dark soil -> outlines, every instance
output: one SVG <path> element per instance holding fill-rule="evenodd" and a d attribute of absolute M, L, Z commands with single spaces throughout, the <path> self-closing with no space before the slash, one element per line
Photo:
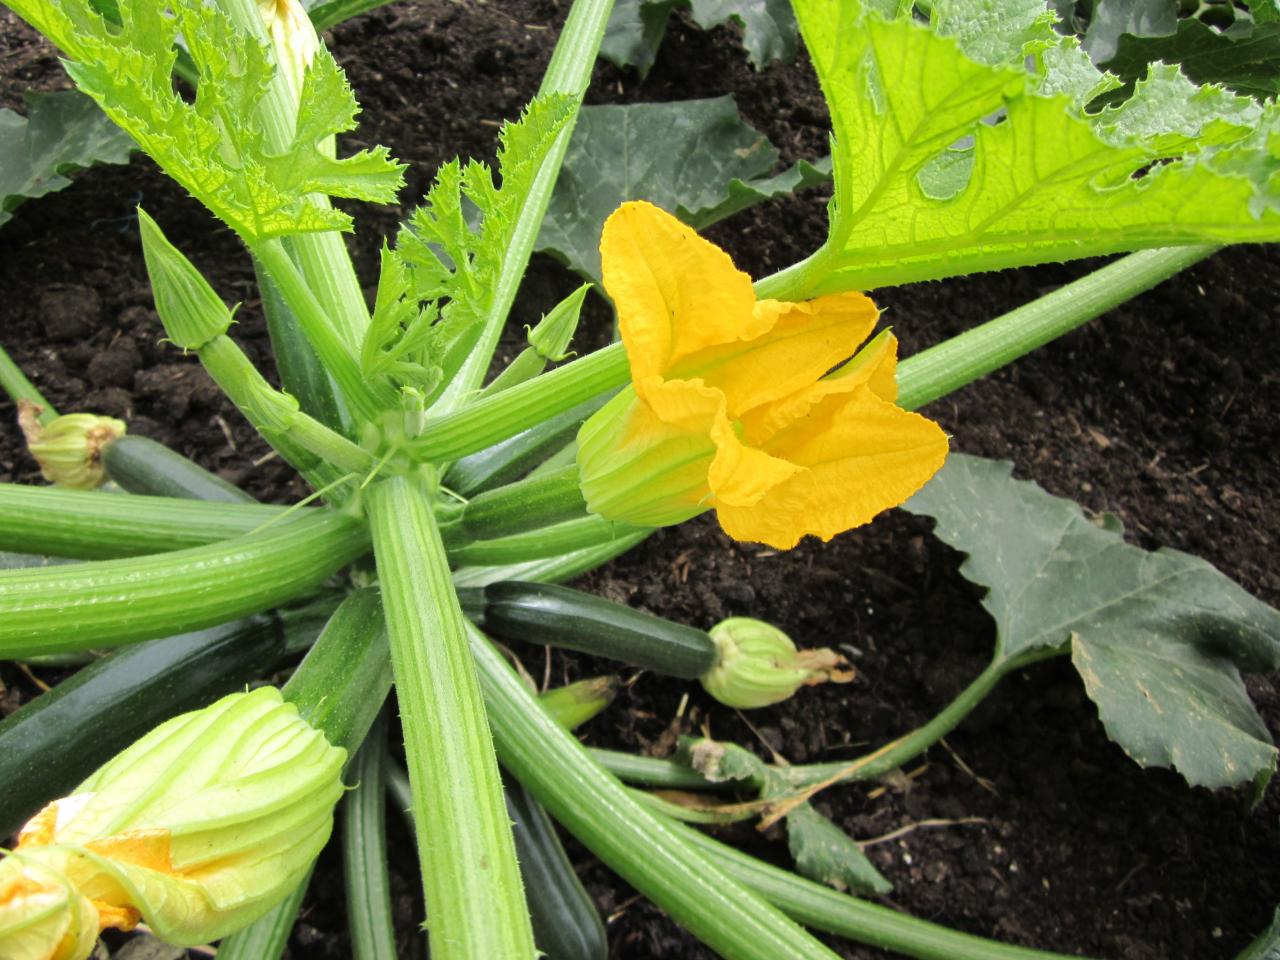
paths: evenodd
<path fill-rule="evenodd" d="M 1280 804 L 1275 787 L 1253 811 L 1242 792 L 1192 790 L 1173 772 L 1140 769 L 1107 739 L 1069 664 L 1049 661 L 1008 680 L 948 740 L 892 782 L 829 789 L 817 805 L 858 839 L 874 839 L 921 820 L 979 818 L 981 823 L 921 829 L 867 848 L 896 889 L 885 902 L 913 915 L 1016 944 L 1117 960 L 1226 960 L 1267 924 L 1280 897 Z M 1276 478 L 1280 395 L 1280 265 L 1270 248 L 1229 250 L 1004 371 L 939 402 L 932 410 L 964 452 L 1013 459 L 1021 476 L 1123 520 L 1134 543 L 1176 547 L 1204 557 L 1270 604 L 1280 603 L 1280 567 L 1273 558 L 1280 522 L 1267 505 Z M 675 722 L 802 763 L 853 757 L 926 721 L 984 666 L 994 638 L 977 590 L 956 574 L 960 556 L 931 538 L 929 522 L 895 512 L 825 545 L 810 542 L 786 555 L 728 541 L 708 517 L 664 532 L 581 582 L 607 596 L 704 627 L 733 613 L 766 617 L 804 644 L 853 647 L 861 677 L 851 686 L 812 689 L 783 706 L 743 716 L 713 705 L 700 689 L 644 675 L 585 731 L 591 744 L 643 751 L 662 750 Z M 91 409 L 129 418 L 131 430 L 161 439 L 268 500 L 295 500 L 303 491 L 190 361 L 161 342 L 141 258 L 133 209 L 140 201 L 228 298 L 245 300 L 236 334 L 254 358 L 269 366 L 249 265 L 233 238 L 142 158 L 129 165 L 88 170 L 69 190 L 26 205 L 0 233 L 3 343 L 61 410 Z M 419 198 L 436 164 L 456 154 L 490 156 L 496 122 L 515 115 L 536 85 L 566 6 L 555 0 L 421 2 L 387 7 L 338 29 L 331 41 L 367 112 L 360 143 L 386 143 L 412 167 L 405 205 Z M 752 73 L 730 28 L 701 33 L 677 18 L 652 75 L 643 83 L 602 65 L 589 99 L 635 101 L 736 93 L 741 111 L 791 159 L 824 150 L 825 109 L 805 62 Z M 1088 269 L 1077 263 L 880 292 L 907 355 L 1032 298 Z M 815 248 L 823 231 L 823 196 L 809 194 L 743 214 L 710 231 L 755 276 L 782 267 Z M 576 847 L 575 859 L 609 926 L 614 957 L 699 959 L 710 954 Z M 339 863 L 324 856 L 291 948 L 294 957 L 348 957 Z M 18 106 L 21 91 L 65 85 L 52 51 L 6 13 L 0 15 L 0 105 Z M 403 957 L 423 956 L 418 887 L 408 842 L 396 842 L 396 906 Z M 531 320 L 572 287 L 561 268 L 540 258 L 521 292 L 516 320 Z M 368 283 L 378 240 L 400 212 L 361 213 L 357 261 Z M 39 482 L 12 429 L 0 434 L 0 481 Z M 1273 732 L 1280 730 L 1278 677 L 1252 677 L 1249 688 Z M 606 670 L 605 664 L 556 652 L 548 669 L 556 681 Z M 14 667 L 2 666 L 4 713 L 34 690 Z M 776 840 L 743 828 L 727 835 L 774 859 L 786 855 Z M 870 960 L 882 952 L 839 942 L 842 956 Z M 531 672 L 542 673 L 542 652 L 525 650 Z M 0 402 L 0 421 L 12 422 L 13 409 Z"/>

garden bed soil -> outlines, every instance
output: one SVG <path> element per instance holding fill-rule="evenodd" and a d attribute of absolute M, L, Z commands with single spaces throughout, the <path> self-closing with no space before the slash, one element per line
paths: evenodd
<path fill-rule="evenodd" d="M 1267 924 L 1280 897 L 1280 789 L 1251 810 L 1245 792 L 1193 789 L 1168 770 L 1141 770 L 1108 740 L 1069 663 L 1051 660 L 1010 677 L 946 742 L 887 782 L 832 788 L 816 805 L 859 840 L 872 840 L 924 821 L 942 821 L 866 848 L 895 889 L 883 902 L 918 917 L 1007 942 L 1112 960 L 1227 960 Z M 1018 475 L 1123 520 L 1132 543 L 1175 547 L 1205 558 L 1271 605 L 1280 602 L 1279 519 L 1269 506 L 1280 447 L 1280 268 L 1272 248 L 1236 248 L 1219 254 L 1139 299 L 930 408 L 963 452 L 1013 460 Z M 698 687 L 641 675 L 582 735 L 591 744 L 658 754 L 669 748 L 672 730 L 703 731 L 797 763 L 853 757 L 926 721 L 984 667 L 994 634 L 976 589 L 956 572 L 961 556 L 930 537 L 930 521 L 894 512 L 825 545 L 810 541 L 788 554 L 732 542 L 706 517 L 666 531 L 579 582 L 605 596 L 703 627 L 738 613 L 769 619 L 807 646 L 840 646 L 855 657 L 860 676 L 852 685 L 810 689 L 785 705 L 742 715 L 714 705 Z M 243 300 L 234 335 L 264 368 L 270 365 L 249 263 L 233 237 L 140 157 L 127 166 L 94 168 L 61 193 L 28 203 L 0 233 L 2 342 L 61 411 L 92 410 L 128 418 L 132 432 L 154 436 L 269 501 L 289 502 L 305 492 L 189 359 L 162 342 L 141 259 L 134 206 L 141 203 L 229 300 Z M 567 5 L 551 0 L 439 2 L 397 3 L 339 28 L 330 40 L 365 109 L 365 124 L 347 145 L 386 143 L 411 166 L 404 207 L 418 200 L 437 163 L 456 155 L 492 156 L 497 122 L 515 116 L 536 85 Z M 824 152 L 826 111 L 806 62 L 750 70 L 731 26 L 703 33 L 677 15 L 652 74 L 644 82 L 601 64 L 588 101 L 655 101 L 734 93 L 745 117 L 773 140 L 787 161 Z M 907 355 L 1048 291 L 1091 267 L 1075 263 L 878 292 Z M 822 238 L 825 197 L 811 192 L 734 217 L 709 231 L 753 276 L 769 273 L 811 251 Z M 710 954 L 573 844 L 574 861 L 603 915 L 617 958 L 703 958 Z M 339 860 L 331 851 L 323 857 L 289 949 L 295 958 L 348 957 Z M 52 50 L 9 13 L 0 13 L 0 106 L 18 107 L 22 91 L 66 86 Z M 392 817 L 395 914 L 403 958 L 425 956 L 412 847 Z M 556 263 L 537 257 L 515 308 L 517 324 L 534 320 L 574 284 Z M 403 211 L 358 212 L 357 262 L 364 282 L 372 283 L 377 243 Z M 529 671 L 560 681 L 609 669 L 590 658 L 522 649 Z M 0 481 L 40 482 L 13 429 L 0 429 Z M 1248 687 L 1273 733 L 1280 729 L 1279 677 L 1250 677 Z M 6 715 L 35 692 L 29 678 L 6 663 L 0 709 Z M 780 863 L 786 854 L 778 839 L 740 826 L 724 836 Z M 841 956 L 863 960 L 885 956 L 872 948 L 832 940 Z M 609 325 L 598 307 L 592 317 L 597 343 Z M 14 408 L 0 401 L 0 423 L 13 424 Z"/>

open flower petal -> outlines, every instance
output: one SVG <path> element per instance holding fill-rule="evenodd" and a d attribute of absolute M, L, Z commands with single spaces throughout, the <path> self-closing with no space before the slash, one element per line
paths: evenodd
<path fill-rule="evenodd" d="M 697 378 L 725 393 L 730 417 L 734 418 L 813 383 L 846 358 L 872 333 L 880 313 L 870 299 L 859 293 L 845 293 L 798 304 L 767 300 L 756 304 L 753 319 L 773 318 L 769 328 L 752 339 L 708 347 L 681 359 L 665 372 L 667 377 Z"/>
<path fill-rule="evenodd" d="M 601 246 L 605 285 L 615 302 L 634 384 L 590 418 L 580 431 L 578 460 L 582 490 L 589 509 L 604 517 L 653 526 L 675 523 L 713 506 L 729 535 L 789 549 L 808 533 L 827 539 L 903 502 L 929 479 L 946 458 L 947 437 L 935 423 L 896 407 L 896 340 L 886 331 L 855 352 L 876 326 L 879 311 L 865 295 L 848 293 L 800 303 L 755 300 L 749 279 L 720 251 L 670 215 L 647 203 L 626 203 L 607 220 Z"/>
<path fill-rule="evenodd" d="M 735 268 L 728 255 L 658 207 L 642 202 L 623 203 L 605 222 L 601 242 L 603 281 L 617 308 L 620 326 L 635 379 L 663 372 L 684 357 L 706 347 L 754 337 L 772 324 L 771 316 L 751 321 L 755 300 L 750 277 Z"/>
<path fill-rule="evenodd" d="M 947 436 L 933 421 L 903 410 L 875 395 L 866 385 L 847 393 L 830 395 L 815 404 L 808 416 L 777 435 L 767 447 L 769 452 L 802 468 L 790 479 L 769 491 L 753 508 L 717 503 L 718 518 L 728 534 L 736 539 L 758 541 L 787 550 L 808 533 L 827 540 L 841 532 L 866 523 L 883 511 L 908 499 L 941 467 L 948 450 Z"/>

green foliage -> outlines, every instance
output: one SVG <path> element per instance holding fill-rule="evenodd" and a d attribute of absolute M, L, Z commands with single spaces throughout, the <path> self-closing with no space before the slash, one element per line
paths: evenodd
<path fill-rule="evenodd" d="M 329 156 L 317 146 L 334 134 L 352 129 L 358 107 L 342 72 L 327 52 L 320 49 L 306 75 L 298 109 L 299 123 L 291 141 L 282 149 L 274 148 L 257 113 L 273 71 L 268 47 L 238 30 L 216 5 L 190 0 L 170 7 L 155 0 L 124 0 L 118 5 L 123 30 L 112 29 L 86 0 L 13 0 L 9 6 L 49 37 L 70 57 L 66 68 L 79 87 L 95 99 L 105 112 L 175 179 L 249 242 L 298 233 L 350 228 L 349 216 L 307 200 L 310 193 L 390 203 L 402 183 L 401 166 L 391 161 L 385 147 L 363 151 L 341 160 Z M 180 34 L 198 70 L 199 83 L 194 102 L 188 102 L 173 88 L 174 42 Z"/>
<path fill-rule="evenodd" d="M 26 94 L 27 118 L 7 109 L 0 109 L 0 227 L 11 218 L 11 214 L 24 199 L 36 197 L 62 189 L 71 183 L 66 177 L 73 171 L 99 163 L 125 163 L 136 146 L 131 138 L 115 126 L 88 97 L 74 91 Z"/>
<path fill-rule="evenodd" d="M 803 162 L 775 176 L 768 175 L 777 163 L 778 153 L 765 136 L 742 120 L 731 96 L 657 104 L 589 106 L 582 109 L 538 241 L 539 249 L 553 253 L 586 278 L 600 277 L 599 242 L 603 221 L 625 200 L 645 199 L 674 212 L 699 230 L 741 209 L 827 179 L 823 168 Z"/>
<path fill-rule="evenodd" d="M 361 365 L 366 377 L 387 374 L 429 396 L 449 380 L 473 345 L 492 306 L 498 279 L 522 208 L 547 155 L 564 127 L 574 116 L 578 98 L 559 94 L 536 96 L 518 121 L 502 126 L 497 161 L 500 183 L 496 183 L 486 163 L 452 160 L 441 167 L 422 205 L 414 210 L 399 232 L 394 252 L 385 250 L 373 319 L 362 346 Z"/>
<path fill-rule="evenodd" d="M 997 662 L 1032 651 L 1066 645 L 1111 738 L 1141 765 L 1175 766 L 1191 784 L 1219 787 L 1270 775 L 1278 755 L 1244 688 L 1238 670 L 1262 672 L 1280 668 L 1280 613 L 1261 603 L 1204 561 L 1170 549 L 1151 552 L 1126 544 L 1113 517 L 1104 527 L 1089 521 L 1076 503 L 1049 495 L 1033 483 L 1011 479 L 1011 465 L 953 453 L 943 470 L 904 508 L 937 519 L 936 536 L 969 555 L 960 571 L 967 579 L 989 588 L 983 604 L 997 622 Z"/>
<path fill-rule="evenodd" d="M 884 895 L 892 891 L 892 884 L 876 869 L 857 844 L 829 819 L 821 814 L 807 801 L 794 807 L 785 817 L 789 848 L 799 873 L 810 879 L 836 888 L 874 896 Z M 742 780 L 759 789 L 762 799 L 783 797 L 792 789 L 786 780 L 748 750 L 734 744 L 703 739 L 681 742 L 681 757 L 711 783 Z"/>
<path fill-rule="evenodd" d="M 633 68 L 643 77 L 650 71 L 662 42 L 671 12 L 678 6 L 688 8 L 693 21 L 705 31 L 727 23 L 734 23 L 742 28 L 742 44 L 752 65 L 759 71 L 776 59 L 789 63 L 795 56 L 797 45 L 797 28 L 789 0 L 617 0 L 601 48 L 601 55 L 618 66 Z"/>
<path fill-rule="evenodd" d="M 1039 0 L 938 0 L 931 28 L 905 16 L 887 20 L 855 0 L 796 0 L 797 14 L 832 114 L 836 137 L 835 180 L 830 239 L 812 266 L 806 293 L 863 289 L 972 272 L 1164 245 L 1280 239 L 1280 157 L 1280 108 L 1257 105 L 1214 88 L 1196 89 L 1172 71 L 1156 71 L 1124 105 L 1087 116 L 1082 105 L 1116 84 L 1091 66 L 1073 38 L 1057 37 Z M 1026 55 L 1034 54 L 1035 70 L 1025 69 Z"/>
<path fill-rule="evenodd" d="M 1176 31 L 1166 35 L 1125 34 L 1119 37 L 1116 53 L 1102 64 L 1130 85 L 1142 75 L 1147 64 L 1156 60 L 1180 65 L 1188 77 L 1198 83 L 1219 83 L 1240 94 L 1262 99 L 1280 95 L 1280 20 L 1247 25 L 1243 29 L 1220 32 L 1196 19 L 1187 19 L 1178 24 Z"/>
<path fill-rule="evenodd" d="M 1235 960 L 1276 960 L 1280 955 L 1280 910 L 1277 910 L 1268 928 L 1261 933 Z"/>
<path fill-rule="evenodd" d="M 1097 0 L 1093 8 L 1093 13 L 1082 41 L 1082 47 L 1096 63 L 1103 63 L 1113 57 L 1122 36 L 1154 37 L 1171 35 L 1177 28 L 1177 0 Z"/>

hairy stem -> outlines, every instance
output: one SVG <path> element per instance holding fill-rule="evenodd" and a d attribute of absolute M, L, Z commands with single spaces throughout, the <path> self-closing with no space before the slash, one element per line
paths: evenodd
<path fill-rule="evenodd" d="M 407 760 L 414 797 L 414 818 L 420 829 L 418 847 L 429 917 L 431 954 L 438 960 L 532 960 L 536 953 L 483 702 L 467 640 L 466 623 L 450 580 L 448 564 L 422 480 L 399 475 L 372 485 L 366 495 L 404 733 Z"/>

